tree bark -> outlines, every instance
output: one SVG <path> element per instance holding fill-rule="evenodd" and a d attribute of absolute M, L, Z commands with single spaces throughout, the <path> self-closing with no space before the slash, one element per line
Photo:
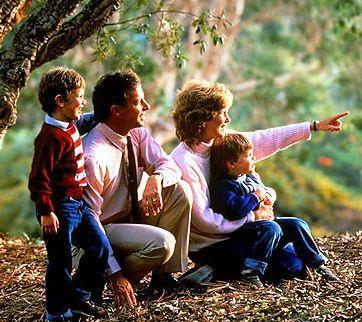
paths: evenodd
<path fill-rule="evenodd" d="M 36 59 L 33 65 L 33 70 L 43 64 L 56 58 L 83 41 L 99 30 L 116 10 L 119 2 L 119 0 L 93 0 L 88 3 L 81 12 L 64 24 L 58 32 L 49 42 L 45 43 L 39 51 Z"/>
<path fill-rule="evenodd" d="M 30 7 L 32 0 L 3 0 L 0 4 L 0 44 L 2 43 L 8 31 L 9 31 L 18 23 L 25 17 L 25 11 Z"/>
<path fill-rule="evenodd" d="M 16 33 L 8 49 L 0 54 L 0 149 L 8 129 L 15 124 L 17 111 L 16 106 L 21 88 L 25 86 L 31 71 L 45 63 L 58 57 L 68 50 L 72 48 L 101 28 L 106 21 L 115 11 L 120 0 L 92 0 L 75 16 L 69 20 L 83 0 L 49 0 L 38 8 L 22 25 Z M 27 1 L 7 1 L 5 4 L 18 3 L 17 13 L 22 12 Z M 4 24 L 3 34 L 11 29 L 11 24 Z M 7 9 L 8 14 L 17 15 L 12 11 Z M 6 7 L 3 3 L 0 8 Z"/>

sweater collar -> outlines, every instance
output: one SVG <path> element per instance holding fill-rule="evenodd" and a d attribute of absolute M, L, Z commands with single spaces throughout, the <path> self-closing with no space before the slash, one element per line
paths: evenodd
<path fill-rule="evenodd" d="M 192 147 L 193 148 L 189 147 L 186 143 L 184 143 L 186 148 L 196 155 L 203 158 L 208 158 L 209 156 L 209 152 L 210 148 L 212 145 L 212 143 L 206 143 L 202 142 L 198 144 Z"/>
<path fill-rule="evenodd" d="M 47 114 L 45 116 L 45 123 L 59 128 L 63 130 L 66 130 L 68 127 L 70 123 L 68 122 L 61 121 L 56 119 L 52 117 Z"/>

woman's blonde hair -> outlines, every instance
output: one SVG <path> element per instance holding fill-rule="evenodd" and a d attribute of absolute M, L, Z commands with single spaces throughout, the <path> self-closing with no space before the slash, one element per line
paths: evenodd
<path fill-rule="evenodd" d="M 190 147 L 201 142 L 201 136 L 206 123 L 208 121 L 212 120 L 216 113 L 222 109 L 231 106 L 233 97 L 231 93 L 223 84 L 205 81 L 203 80 L 189 80 L 184 86 L 177 94 L 175 106 L 173 113 L 173 117 L 176 129 L 176 135 L 180 141 L 185 141 Z"/>

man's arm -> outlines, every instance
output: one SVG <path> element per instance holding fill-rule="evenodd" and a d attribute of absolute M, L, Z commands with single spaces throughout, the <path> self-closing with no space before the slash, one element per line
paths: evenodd
<path fill-rule="evenodd" d="M 174 161 L 151 136 L 148 131 L 142 128 L 138 128 L 131 131 L 133 141 L 138 148 L 138 162 L 139 166 L 144 166 L 145 170 L 149 176 L 143 193 L 142 204 L 142 208 L 145 215 L 157 215 L 163 207 L 163 202 L 161 193 L 162 191 L 162 187 L 168 187 L 178 182 L 181 178 L 181 172 Z"/>
<path fill-rule="evenodd" d="M 162 176 L 162 187 L 167 187 L 175 184 L 180 180 L 182 175 L 180 170 L 174 161 L 162 148 L 154 139 L 146 129 L 142 128 L 136 128 L 131 131 L 133 139 L 132 140 L 138 148 L 136 153 L 138 153 L 138 162 L 139 166 L 143 166 L 147 174 L 151 176 L 152 175 L 158 174 Z"/>
<path fill-rule="evenodd" d="M 85 160 L 85 169 L 88 183 L 84 190 L 83 194 L 83 198 L 85 203 L 96 219 L 101 227 L 104 232 L 104 230 L 100 221 L 100 217 L 102 209 L 103 201 L 102 193 L 105 179 L 104 174 L 105 173 L 104 169 L 102 170 L 101 166 L 96 159 L 86 155 Z M 121 268 L 118 262 L 115 258 L 112 249 L 109 249 L 108 265 L 107 274 L 113 274 L 121 270 Z"/>
<path fill-rule="evenodd" d="M 89 156 L 85 157 L 86 172 L 88 180 L 88 184 L 84 192 L 83 198 L 88 207 L 98 221 L 104 232 L 104 230 L 100 222 L 100 217 L 103 201 L 102 193 L 105 180 L 104 173 L 107 171 L 102 171 L 100 164 L 93 158 Z M 125 307 L 132 308 L 137 304 L 132 286 L 128 280 L 124 277 L 119 264 L 114 255 L 111 245 L 109 244 L 108 268 L 106 272 L 108 275 L 109 280 L 111 284 L 117 307 Z"/>
<path fill-rule="evenodd" d="M 85 134 L 91 131 L 97 124 L 97 123 L 94 118 L 94 112 L 88 112 L 90 113 L 85 113 L 81 115 L 80 119 L 75 122 L 76 127 L 77 127 L 80 134 L 81 135 Z"/>

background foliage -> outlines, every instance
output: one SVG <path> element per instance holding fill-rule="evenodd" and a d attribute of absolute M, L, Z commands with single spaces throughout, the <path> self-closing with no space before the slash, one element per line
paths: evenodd
<path fill-rule="evenodd" d="M 317 133 L 312 140 L 298 145 L 258 164 L 265 183 L 276 188 L 278 194 L 277 211 L 283 215 L 296 215 L 311 221 L 316 233 L 323 234 L 329 231 L 362 229 L 362 198 L 360 194 L 362 186 L 361 142 L 362 136 L 362 97 L 360 89 L 362 84 L 361 1 L 318 0 L 293 2 L 281 0 L 246 1 L 239 29 L 228 51 L 227 64 L 222 60 L 216 62 L 218 68 L 216 80 L 227 84 L 234 92 L 234 103 L 231 112 L 233 128 L 248 131 L 312 119 L 320 119 L 337 112 L 348 110 L 352 112 L 345 122 L 344 131 L 337 136 Z M 0 231 L 18 234 L 22 232 L 34 236 L 40 235 L 27 188 L 27 180 L 33 152 L 33 142 L 44 117 L 37 100 L 37 88 L 41 73 L 52 66 L 65 65 L 78 70 L 87 81 L 88 110 L 92 110 L 91 93 L 97 79 L 104 73 L 127 67 L 133 67 L 143 80 L 146 94 L 154 108 L 148 119 L 150 128 L 156 134 L 166 129 L 167 135 L 162 135 L 166 150 L 170 151 L 176 144 L 169 117 L 176 88 L 180 88 L 185 80 L 199 75 L 212 66 L 200 63 L 195 67 L 194 62 L 204 57 L 199 53 L 211 48 L 215 37 L 219 37 L 217 43 L 225 41 L 221 32 L 205 38 L 202 22 L 195 39 L 197 51 L 188 50 L 186 40 L 191 18 L 186 16 L 176 24 L 170 19 L 163 33 L 157 34 L 154 29 L 155 17 L 145 13 L 158 10 L 152 1 L 127 1 L 119 15 L 124 21 L 137 17 L 146 16 L 136 24 L 110 25 L 93 37 L 55 61 L 49 63 L 34 71 L 28 84 L 21 94 L 19 103 L 18 122 L 6 138 L 0 157 Z M 208 1 L 201 1 L 192 11 L 201 12 Z M 162 47 L 170 36 L 169 30 L 175 45 L 169 48 Z M 167 90 L 170 80 L 174 79 L 174 88 Z M 181 12 L 183 2 L 174 1 Z M 174 61 L 165 60 L 169 55 Z"/>

